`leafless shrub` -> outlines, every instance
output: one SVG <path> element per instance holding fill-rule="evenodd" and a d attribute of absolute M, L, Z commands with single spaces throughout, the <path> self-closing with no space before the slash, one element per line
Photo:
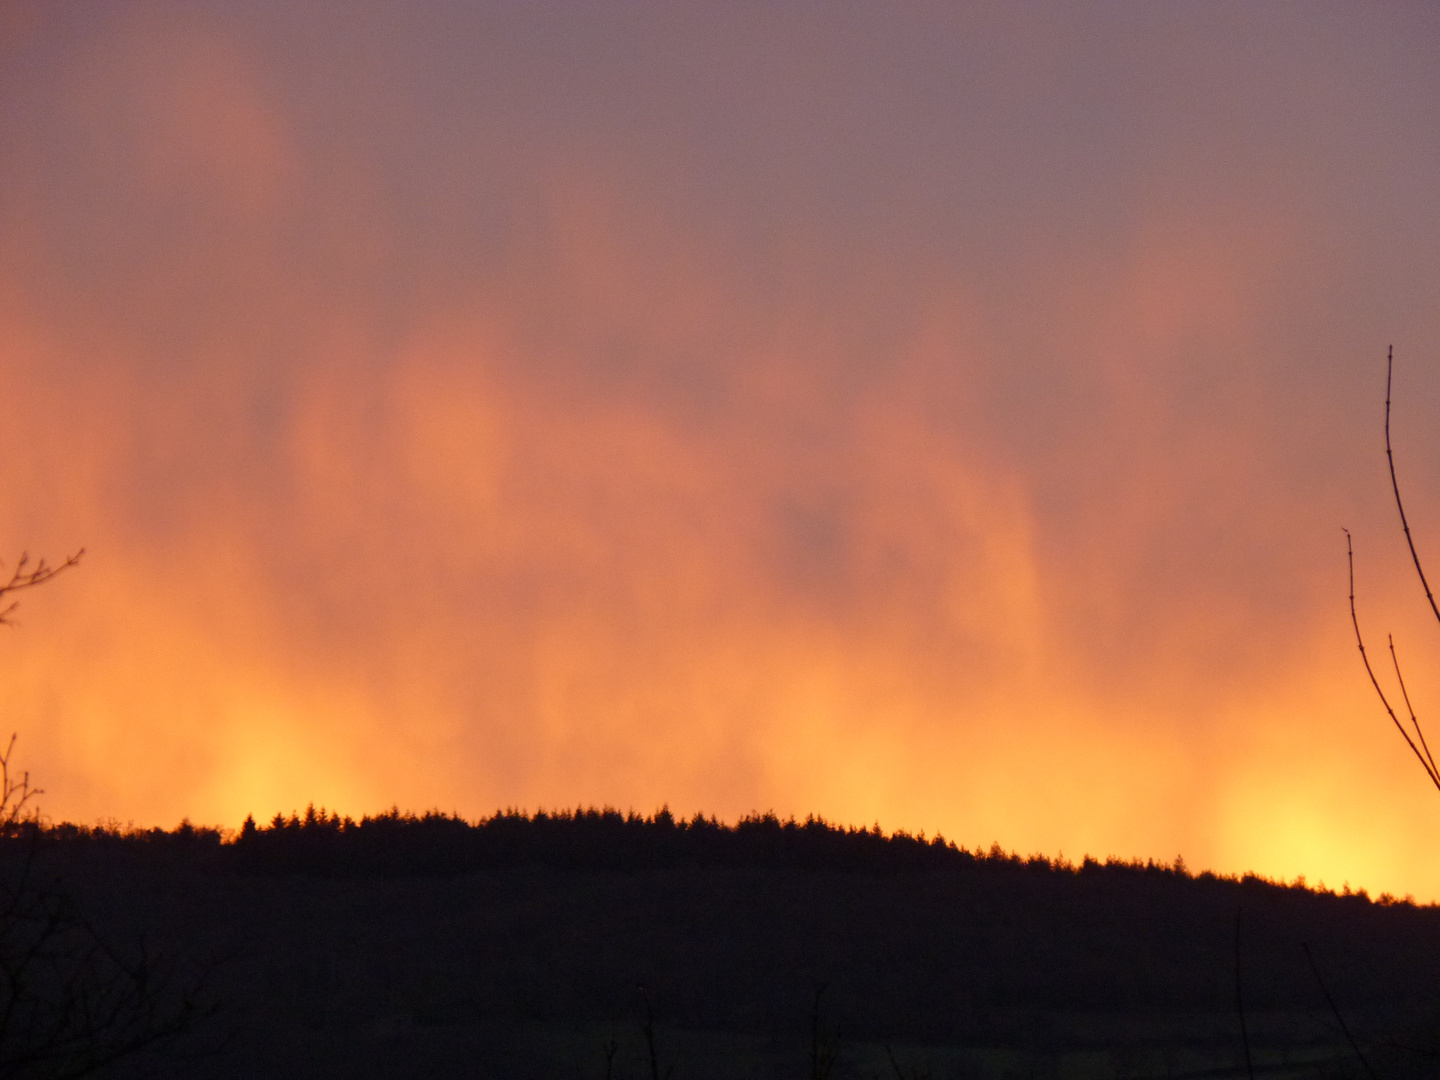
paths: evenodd
<path fill-rule="evenodd" d="M 205 991 L 212 965 L 185 965 L 180 957 L 155 955 L 143 941 L 125 948 L 86 917 L 73 893 L 56 882 L 42 883 L 38 855 L 46 837 L 37 802 L 42 791 L 11 762 L 17 738 L 13 733 L 0 758 L 0 1080 L 76 1080 L 189 1033 L 218 1008 Z M 0 578 L 0 625 L 13 625 L 14 594 L 44 584 L 80 563 L 82 548 L 56 566 L 21 554 L 8 580 Z"/>
<path fill-rule="evenodd" d="M 30 784 L 28 771 L 16 774 L 10 762 L 15 742 L 13 735 L 0 761 L 0 1080 L 82 1078 L 142 1051 L 157 1048 L 188 1033 L 217 1010 L 205 987 L 213 965 L 187 963 L 181 956 L 154 954 L 143 941 L 125 946 L 91 922 L 73 893 L 57 880 L 46 880 L 41 869 L 45 832 L 33 801 L 41 792 Z"/>
<path fill-rule="evenodd" d="M 44 791 L 31 786 L 28 771 L 13 775 L 10 762 L 17 737 L 13 732 L 6 749 L 0 756 L 0 837 L 13 837 L 28 825 L 38 824 L 38 808 L 34 802 Z"/>
<path fill-rule="evenodd" d="M 177 978 L 177 957 L 153 955 L 143 943 L 124 950 L 89 923 L 70 894 L 25 881 L 0 893 L 0 1078 L 79 1078 L 91 1075 L 113 1063 L 175 1040 L 216 1010 L 205 996 L 205 969 L 192 979 Z"/>

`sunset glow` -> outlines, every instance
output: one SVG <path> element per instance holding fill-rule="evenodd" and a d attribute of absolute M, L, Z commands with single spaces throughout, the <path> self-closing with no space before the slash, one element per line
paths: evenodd
<path fill-rule="evenodd" d="M 1384 7 L 949 5 L 103 4 L 11 2 L 0 15 L 0 368 L 8 398 L 0 438 L 0 558 L 88 550 L 82 567 L 23 598 L 16 629 L 0 634 L 0 708 L 55 820 L 225 824 L 321 804 L 343 812 L 599 806 L 738 816 L 766 809 L 1048 854 L 1140 857 L 1440 899 L 1440 800 L 1389 725 L 1361 669 L 1348 619 L 1343 525 L 1354 532 L 1360 618 L 1378 643 L 1393 630 L 1422 720 L 1440 710 L 1440 644 L 1390 503 L 1381 432 L 1386 347 L 1396 347 L 1396 455 L 1421 553 L 1440 565 L 1440 10 L 1418 4 Z"/>

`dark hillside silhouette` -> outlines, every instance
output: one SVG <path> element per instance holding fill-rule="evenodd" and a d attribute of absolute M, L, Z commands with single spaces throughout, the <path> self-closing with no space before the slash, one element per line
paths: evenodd
<path fill-rule="evenodd" d="M 136 833 L 58 825 L 39 834 L 39 854 L 113 924 L 144 927 L 158 944 L 180 936 L 231 957 L 218 988 L 238 1033 L 231 1055 L 187 1076 L 605 1076 L 641 1076 L 673 1064 L 676 1076 L 811 1075 L 822 1061 L 829 1075 L 1071 1076 L 1242 1076 L 1244 1055 L 1235 1010 L 1235 911 L 1244 908 L 1244 1002 L 1255 1075 L 1347 1075 L 1358 1066 L 1335 1021 L 1337 1011 L 1383 1076 L 1419 1075 L 1433 1066 L 1429 1009 L 1440 999 L 1440 910 L 1391 899 L 1320 892 L 1252 877 L 1227 878 L 1154 863 L 1085 860 L 1077 865 L 960 848 L 940 840 L 761 815 L 734 824 L 589 810 L 529 815 L 511 811 L 474 823 L 446 814 L 386 814 L 351 822 L 314 808 L 230 835 L 190 826 Z"/>

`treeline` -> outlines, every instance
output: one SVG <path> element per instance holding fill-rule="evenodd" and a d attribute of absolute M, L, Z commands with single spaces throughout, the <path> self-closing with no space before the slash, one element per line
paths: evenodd
<path fill-rule="evenodd" d="M 311 806 L 304 813 L 278 814 L 265 826 L 248 817 L 238 833 L 184 822 L 173 830 L 59 824 L 40 827 L 37 839 L 45 846 L 73 849 L 112 848 L 177 855 L 251 872 L 354 876 L 454 875 L 489 869 L 524 867 L 629 871 L 688 867 L 776 868 L 889 874 L 931 871 L 983 871 L 1010 876 L 1104 878 L 1116 885 L 1136 879 L 1190 881 L 1271 893 L 1310 891 L 1302 879 L 1291 885 L 1254 875 L 1192 874 L 1183 862 L 1083 858 L 1080 862 L 1004 852 L 997 844 L 973 851 L 944 838 L 832 824 L 819 817 L 781 819 L 772 813 L 750 815 L 729 826 L 713 817 L 676 818 L 667 808 L 649 816 L 595 808 L 529 813 L 509 809 L 474 822 L 436 810 L 418 815 L 395 810 L 355 819 Z M 1371 902 L 1364 889 L 1352 894 L 1346 886 L 1343 896 L 1363 905 Z M 1378 904 L 1402 903 L 1385 893 Z"/>

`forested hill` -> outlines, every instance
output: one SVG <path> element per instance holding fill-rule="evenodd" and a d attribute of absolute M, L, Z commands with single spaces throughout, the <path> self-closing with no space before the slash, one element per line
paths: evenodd
<path fill-rule="evenodd" d="M 171 832 L 52 826 L 0 844 L 0 855 L 22 856 L 35 880 L 57 881 L 113 940 L 142 940 L 172 956 L 226 956 L 210 983 L 239 1034 L 232 1055 L 193 1076 L 416 1076 L 473 1076 L 478 1061 L 498 1076 L 608 1075 L 600 1050 L 613 1035 L 623 1046 L 614 1077 L 649 1070 L 641 1027 L 651 1007 L 678 1076 L 794 1075 L 811 1049 L 822 989 L 825 1030 L 843 1033 L 849 1064 L 833 1077 L 891 1075 L 886 1046 L 909 1047 L 932 1074 L 1004 1080 L 1021 1054 L 1047 1076 L 1246 1076 L 1236 1001 L 1241 991 L 1258 1076 L 1349 1075 L 1358 1063 L 1338 1016 L 1388 1079 L 1436 1064 L 1434 1008 L 1440 1001 L 1440 908 L 1151 863 L 1084 860 L 1077 864 L 964 849 L 943 840 L 758 816 L 733 824 L 601 811 L 497 815 L 472 824 L 453 816 L 388 813 L 353 822 L 316 810 L 228 833 L 184 825 Z"/>

